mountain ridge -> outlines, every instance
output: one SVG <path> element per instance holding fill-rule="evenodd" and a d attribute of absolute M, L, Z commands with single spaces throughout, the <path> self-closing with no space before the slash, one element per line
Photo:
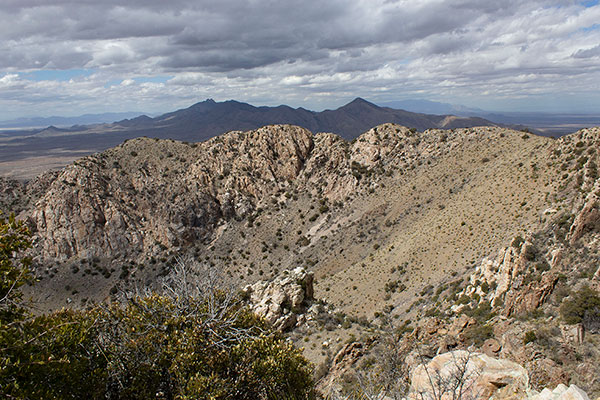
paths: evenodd
<path fill-rule="evenodd" d="M 192 259 L 203 268 L 221 272 L 227 281 L 239 287 L 253 284 L 249 299 L 268 306 L 269 319 L 276 322 L 316 365 L 322 365 L 323 387 L 346 383 L 343 374 L 363 372 L 361 366 L 374 360 L 379 369 L 388 336 L 394 338 L 394 351 L 405 349 L 429 358 L 455 348 L 471 348 L 520 363 L 529 371 L 533 388 L 572 382 L 592 393 L 600 393 L 599 368 L 600 309 L 580 310 L 571 306 L 583 296 L 599 296 L 600 276 L 597 260 L 600 255 L 600 181 L 598 174 L 600 128 L 586 129 L 556 140 L 496 126 L 448 130 L 432 129 L 422 132 L 393 124 L 375 125 L 351 142 L 331 133 L 314 133 L 294 125 L 272 125 L 249 131 L 232 131 L 200 143 L 137 137 L 111 149 L 81 159 L 59 171 L 47 172 L 27 184 L 0 178 L 0 209 L 19 214 L 34 234 L 33 271 L 39 283 L 25 290 L 40 310 L 92 307 L 96 301 L 114 301 L 120 290 L 156 287 L 184 259 Z M 294 271 L 308 271 L 313 288 L 293 282 Z M 277 282 L 292 282 L 293 301 L 277 287 Z M 310 304 L 303 303 L 302 290 L 306 290 Z"/>
<path fill-rule="evenodd" d="M 218 103 L 211 99 L 196 103 L 189 107 L 154 117 L 144 115 L 111 123 L 55 129 L 50 127 L 33 131 L 0 132 L 0 175 L 20 175 L 26 178 L 33 178 L 35 174 L 32 167 L 36 162 L 45 162 L 54 166 L 56 160 L 63 160 L 71 154 L 73 160 L 85 153 L 89 154 L 115 146 L 127 139 L 144 136 L 193 142 L 203 141 L 227 131 L 239 130 L 246 131 L 273 124 L 290 124 L 304 127 L 312 132 L 334 132 L 349 140 L 374 126 L 384 123 L 396 123 L 420 130 L 435 128 L 449 129 L 462 127 L 483 125 L 494 126 L 492 122 L 477 118 L 452 118 L 448 124 L 443 124 L 446 117 L 411 113 L 405 111 L 383 108 L 359 98 L 337 109 L 318 112 L 282 105 L 275 107 L 258 107 L 233 100 Z M 44 169 L 43 165 L 34 171 Z"/>

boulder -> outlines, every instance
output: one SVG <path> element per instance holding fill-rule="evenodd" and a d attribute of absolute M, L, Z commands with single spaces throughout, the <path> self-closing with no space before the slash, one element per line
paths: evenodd
<path fill-rule="evenodd" d="M 483 353 L 491 357 L 497 356 L 499 352 L 500 352 L 502 347 L 499 341 L 493 338 L 490 338 L 485 341 L 481 346 Z"/>
<path fill-rule="evenodd" d="M 245 287 L 242 292 L 244 297 L 248 299 L 251 307 L 255 313 L 262 317 L 274 326 L 273 327 L 281 331 L 286 331 L 295 327 L 298 321 L 306 321 L 306 318 L 299 318 L 299 315 L 304 314 L 309 304 L 313 299 L 313 282 L 314 278 L 312 272 L 308 271 L 301 267 L 299 267 L 291 271 L 285 271 L 279 276 L 271 281 L 260 281 Z"/>
<path fill-rule="evenodd" d="M 481 353 L 470 353 L 463 350 L 459 350 L 435 356 L 429 363 L 420 365 L 412 372 L 409 398 L 416 400 L 449 400 L 458 398 L 469 399 L 488 399 L 493 395 L 504 398 L 515 397 L 525 397 L 529 384 L 528 372 L 522 366 L 507 360 L 493 358 Z"/>
<path fill-rule="evenodd" d="M 581 389 L 575 385 L 568 387 L 563 384 L 559 384 L 552 392 L 549 388 L 544 388 L 540 393 L 529 396 L 529 400 L 589 400 L 589 398 L 585 392 Z"/>

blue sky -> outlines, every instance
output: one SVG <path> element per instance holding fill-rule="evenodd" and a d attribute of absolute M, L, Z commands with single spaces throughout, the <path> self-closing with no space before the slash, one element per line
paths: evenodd
<path fill-rule="evenodd" d="M 427 99 L 492 110 L 600 113 L 600 1 L 555 1 L 403 0 L 255 1 L 123 0 L 4 0 L 0 6 L 0 120 L 29 116 L 69 115 L 136 110 L 152 113 L 166 112 L 209 98 L 220 100 L 234 99 L 258 105 L 287 104 L 317 110 L 337 107 L 359 96 L 377 103 L 408 99 Z"/>

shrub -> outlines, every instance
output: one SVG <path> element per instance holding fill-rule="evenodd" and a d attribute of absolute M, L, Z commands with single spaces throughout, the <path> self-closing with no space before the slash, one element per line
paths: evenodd
<path fill-rule="evenodd" d="M 483 325 L 478 323 L 466 329 L 464 333 L 465 338 L 466 342 L 471 343 L 479 347 L 484 341 L 493 337 L 493 327 L 487 324 Z"/>
<path fill-rule="evenodd" d="M 249 311 L 235 307 L 217 319 L 208 317 L 208 303 L 189 301 L 184 307 L 167 297 L 152 295 L 124 303 L 87 311 L 64 311 L 36 318 L 22 326 L 25 336 L 14 346 L 3 352 L 3 369 L 0 375 L 1 388 L 4 394 L 21 398 L 127 398 L 131 399 L 166 398 L 209 398 L 222 399 L 233 398 L 260 399 L 269 393 L 306 398 L 310 395 L 311 382 L 309 365 L 297 349 L 272 332 Z M 6 350 L 4 340 L 1 347 Z"/>
<path fill-rule="evenodd" d="M 533 331 L 527 331 L 523 339 L 523 344 L 527 344 L 531 342 L 534 342 L 537 338 L 536 333 Z"/>
<path fill-rule="evenodd" d="M 33 280 L 29 268 L 31 262 L 30 258 L 22 256 L 22 252 L 30 246 L 30 241 L 29 232 L 23 221 L 17 221 L 13 214 L 6 220 L 2 217 L 2 213 L 0 210 L 0 333 L 4 324 L 9 324 L 15 320 L 19 319 L 23 316 L 24 310 L 21 304 L 22 295 L 18 288 Z"/>
<path fill-rule="evenodd" d="M 588 323 L 599 320 L 600 322 L 600 296 L 592 289 L 587 286 L 583 286 L 579 291 L 573 293 L 567 298 L 562 301 L 560 308 L 560 313 L 564 320 L 568 324 L 575 324 L 584 322 L 584 327 L 589 330 L 590 326 L 585 326 Z"/>
<path fill-rule="evenodd" d="M 474 318 L 479 322 L 484 323 L 496 315 L 492 312 L 492 308 L 489 301 L 482 301 L 477 307 L 472 310 L 466 310 L 465 313 L 470 316 Z"/>
<path fill-rule="evenodd" d="M 225 289 L 222 280 L 215 279 L 211 270 L 186 271 L 179 265 L 160 293 L 136 293 L 109 304 L 103 304 L 88 310 L 66 310 L 34 317 L 20 303 L 19 287 L 25 282 L 27 259 L 15 256 L 29 244 L 26 228 L 12 219 L 7 223 L 0 219 L 0 267 L 2 271 L 0 306 L 0 394 L 7 398 L 168 399 L 221 399 L 312 398 L 311 367 L 299 351 L 241 304 L 234 291 Z M 201 278 L 190 280 L 194 273 Z"/>

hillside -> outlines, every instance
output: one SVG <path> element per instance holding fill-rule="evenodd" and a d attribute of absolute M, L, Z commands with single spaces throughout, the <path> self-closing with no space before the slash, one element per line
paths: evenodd
<path fill-rule="evenodd" d="M 251 281 L 259 278 L 258 269 L 268 276 L 297 264 L 313 263 L 320 281 L 317 291 L 332 287 L 326 296 L 353 309 L 355 305 L 351 299 L 343 300 L 348 289 L 361 286 L 371 289 L 360 306 L 372 310 L 371 304 L 381 301 L 389 266 L 406 264 L 419 271 L 438 267 L 442 260 L 447 271 L 466 267 L 536 221 L 552 184 L 552 170 L 539 168 L 536 179 L 531 178 L 531 166 L 554 142 L 540 137 L 521 138 L 522 133 L 493 128 L 418 133 L 399 126 L 388 124 L 371 129 L 351 144 L 332 134 L 313 135 L 304 129 L 287 126 L 273 126 L 245 133 L 234 132 L 197 144 L 139 138 L 102 153 L 81 159 L 59 173 L 32 182 L 22 189 L 32 198 L 20 206 L 37 233 L 39 254 L 46 260 L 56 260 L 62 265 L 53 268 L 69 270 L 68 264 L 98 258 L 118 269 L 123 262 L 169 259 L 169 253 L 191 251 L 204 255 L 210 246 L 209 262 L 228 260 L 226 271 Z M 328 250 L 334 243 L 344 249 L 343 259 Z M 57 273 L 67 286 L 69 274 Z M 521 160 L 533 157 L 527 164 L 519 165 Z M 235 254 L 243 246 L 245 254 Z"/>
<path fill-rule="evenodd" d="M 79 307 L 111 297 L 122 286 L 152 286 L 161 277 L 169 274 L 179 257 L 191 256 L 206 267 L 218 270 L 237 286 L 278 278 L 283 272 L 301 266 L 315 274 L 314 296 L 336 315 L 337 323 L 299 325 L 292 334 L 312 361 L 337 370 L 332 351 L 347 340 L 367 347 L 379 343 L 374 331 L 387 317 L 433 349 L 449 348 L 444 333 L 461 318 L 473 319 L 457 332 L 455 347 L 467 346 L 472 337 L 497 340 L 502 355 L 525 364 L 539 386 L 570 378 L 593 392 L 600 392 L 600 382 L 585 378 L 596 372 L 598 332 L 587 323 L 587 340 L 574 343 L 560 332 L 570 329 L 559 316 L 559 307 L 585 284 L 598 291 L 600 275 L 597 271 L 599 222 L 597 165 L 600 128 L 584 130 L 557 140 L 497 127 L 418 131 L 389 123 L 372 128 L 350 142 L 330 133 L 313 133 L 297 126 L 273 125 L 246 132 L 233 131 L 200 143 L 142 138 L 131 140 L 105 152 L 85 157 L 57 172 L 47 173 L 26 184 L 2 179 L 0 207 L 27 220 L 35 235 L 36 290 L 30 292 L 40 309 L 52 309 L 67 305 Z M 573 349 L 555 355 L 541 340 L 525 346 L 522 334 L 549 326 L 545 341 Z M 466 326 L 483 330 L 466 336 Z"/>

